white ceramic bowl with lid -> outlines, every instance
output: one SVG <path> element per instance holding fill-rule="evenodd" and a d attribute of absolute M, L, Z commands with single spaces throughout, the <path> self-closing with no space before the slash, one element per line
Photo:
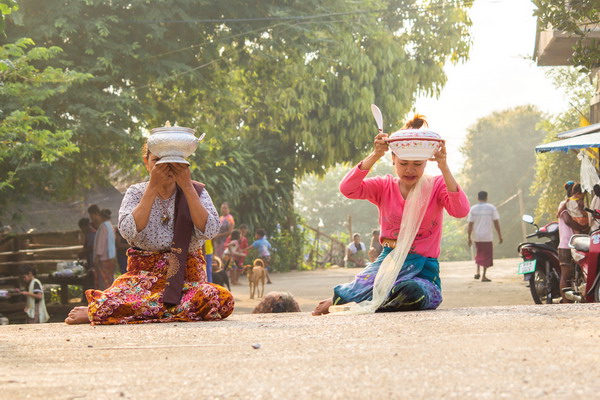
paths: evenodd
<path fill-rule="evenodd" d="M 426 160 L 432 158 L 434 153 L 444 141 L 439 134 L 429 130 L 423 129 L 408 129 L 404 130 L 400 130 L 391 134 L 386 140 L 391 150 L 399 159 L 406 160 Z"/>

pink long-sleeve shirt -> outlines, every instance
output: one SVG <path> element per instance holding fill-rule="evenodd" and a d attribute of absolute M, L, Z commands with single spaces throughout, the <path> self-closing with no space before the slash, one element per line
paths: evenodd
<path fill-rule="evenodd" d="M 400 191 L 399 179 L 391 175 L 381 176 L 365 179 L 370 170 L 360 170 L 361 162 L 344 177 L 340 184 L 340 190 L 343 195 L 352 199 L 365 199 L 376 205 L 379 211 L 380 238 L 386 238 L 397 239 L 403 212 L 405 201 Z M 457 218 L 463 218 L 468 215 L 470 208 L 469 202 L 464 192 L 459 187 L 457 192 L 448 192 L 443 176 L 435 176 L 433 190 L 425 215 L 410 252 L 427 257 L 438 258 L 440 253 L 440 248 L 442 233 L 443 212 L 444 207 L 450 215 Z"/>

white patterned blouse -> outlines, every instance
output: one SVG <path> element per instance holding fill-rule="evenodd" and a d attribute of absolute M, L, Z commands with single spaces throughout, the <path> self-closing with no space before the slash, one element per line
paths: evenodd
<path fill-rule="evenodd" d="M 168 199 L 162 201 L 159 197 L 155 198 L 147 225 L 142 231 L 138 232 L 132 212 L 139 203 L 148 185 L 148 181 L 129 186 L 123 199 L 119 212 L 118 228 L 122 236 L 133 247 L 153 251 L 166 251 L 170 249 L 173 238 L 174 228 L 175 193 Z M 220 224 L 218 213 L 205 187 L 201 192 L 200 199 L 202 204 L 209 213 L 204 232 L 194 227 L 188 252 L 200 250 L 206 239 L 210 239 L 218 233 Z"/>

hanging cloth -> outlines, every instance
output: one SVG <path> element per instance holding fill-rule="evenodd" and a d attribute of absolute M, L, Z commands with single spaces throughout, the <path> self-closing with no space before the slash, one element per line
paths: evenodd
<path fill-rule="evenodd" d="M 581 161 L 580 174 L 580 181 L 583 192 L 593 193 L 593 186 L 596 184 L 600 184 L 600 179 L 597 172 L 593 161 L 590 157 L 585 151 L 586 150 L 581 150 L 576 157 Z"/>
<path fill-rule="evenodd" d="M 177 305 L 181 300 L 189 247 L 194 226 L 186 199 L 181 189 L 177 185 L 176 189 L 174 225 L 174 232 L 171 253 L 169 257 L 169 266 L 167 276 L 167 285 L 164 292 L 163 299 L 163 303 L 170 305 Z M 198 182 L 192 181 L 195 191 L 200 195 L 205 185 Z"/>

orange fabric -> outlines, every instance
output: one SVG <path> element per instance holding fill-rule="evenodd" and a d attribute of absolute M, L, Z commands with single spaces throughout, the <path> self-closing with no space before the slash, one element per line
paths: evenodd
<path fill-rule="evenodd" d="M 116 260 L 112 259 L 106 260 L 101 260 L 98 258 L 96 258 L 95 265 L 93 271 L 95 279 L 94 285 L 96 289 L 100 290 L 104 290 L 110 287 L 114 280 L 114 275 L 116 264 Z"/>
<path fill-rule="evenodd" d="M 232 313 L 234 308 L 234 299 L 231 293 L 221 286 L 207 282 L 204 257 L 200 251 L 188 254 L 182 298 L 178 305 L 167 308 L 161 301 L 167 281 L 170 252 L 155 252 L 129 249 L 127 272 L 116 279 L 110 288 L 104 291 L 96 290 L 85 291 L 88 301 L 88 312 L 92 325 L 107 324 L 145 323 L 159 322 L 212 321 L 224 319 Z"/>

